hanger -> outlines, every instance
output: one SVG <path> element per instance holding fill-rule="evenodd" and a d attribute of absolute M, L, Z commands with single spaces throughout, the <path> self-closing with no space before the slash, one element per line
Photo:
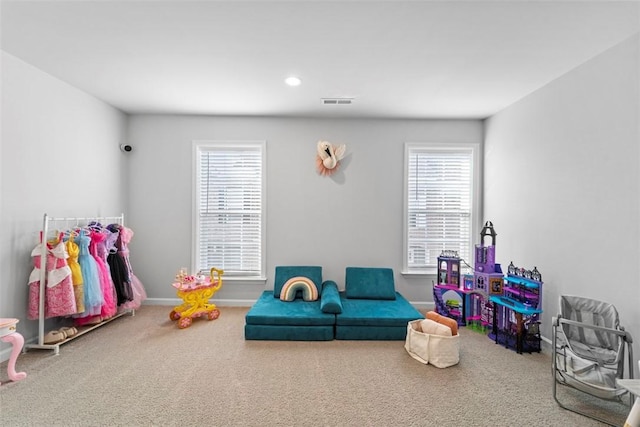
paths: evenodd
<path fill-rule="evenodd" d="M 67 229 L 65 232 L 65 237 L 66 237 L 68 241 L 74 242 L 74 239 L 77 235 L 77 233 L 75 229 Z"/>

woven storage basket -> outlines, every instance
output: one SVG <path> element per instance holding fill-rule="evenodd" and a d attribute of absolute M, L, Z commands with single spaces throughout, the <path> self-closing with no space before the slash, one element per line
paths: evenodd
<path fill-rule="evenodd" d="M 421 329 L 421 320 L 415 320 L 408 323 L 405 344 L 405 348 L 411 357 L 425 364 L 431 364 L 439 368 L 445 368 L 459 363 L 459 334 L 454 336 L 442 336 L 423 333 Z"/>

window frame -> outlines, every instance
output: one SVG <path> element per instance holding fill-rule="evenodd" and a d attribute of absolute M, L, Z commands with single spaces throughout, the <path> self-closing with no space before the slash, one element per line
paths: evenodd
<path fill-rule="evenodd" d="M 256 149 L 261 154 L 261 213 L 260 272 L 254 275 L 246 274 L 224 274 L 224 281 L 241 282 L 247 284 L 263 284 L 267 281 L 266 274 L 266 166 L 267 153 L 265 140 L 194 140 L 192 146 L 192 165 L 193 169 L 192 178 L 192 253 L 191 261 L 192 271 L 196 271 L 200 268 L 199 264 L 200 254 L 199 236 L 201 227 L 199 215 L 200 191 L 200 166 L 198 156 L 203 149 L 219 149 L 244 147 Z M 223 268 L 223 266 L 208 266 L 209 267 Z"/>
<path fill-rule="evenodd" d="M 480 195 L 481 182 L 480 143 L 454 142 L 446 143 L 440 142 L 405 142 L 404 153 L 403 190 L 403 246 L 402 250 L 403 258 L 402 275 L 417 276 L 435 275 L 437 271 L 437 259 L 434 265 L 421 268 L 409 267 L 409 197 L 409 155 L 416 151 L 433 152 L 470 152 L 471 156 L 471 222 L 468 249 L 470 258 L 474 257 L 475 238 L 479 231 L 481 202 Z M 474 259 L 464 259 L 470 265 L 474 264 Z"/>

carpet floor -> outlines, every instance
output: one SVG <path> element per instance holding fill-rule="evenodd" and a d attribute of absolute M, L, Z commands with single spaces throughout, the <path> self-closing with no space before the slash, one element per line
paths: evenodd
<path fill-rule="evenodd" d="M 548 353 L 519 354 L 494 343 L 483 334 L 461 328 L 460 364 L 444 369 L 419 363 L 408 355 L 402 341 L 345 341 L 311 342 L 245 341 L 243 329 L 247 307 L 221 307 L 221 317 L 213 322 L 197 318 L 191 327 L 181 330 L 168 317 L 171 307 L 143 306 L 132 316 L 124 316 L 61 346 L 59 356 L 48 350 L 30 350 L 18 358 L 16 369 L 27 373 L 27 378 L 18 382 L 7 382 L 6 363 L 0 364 L 0 426 L 423 426 L 598 426 L 602 424 L 560 408 L 552 397 L 551 359 Z M 618 426 L 624 423 L 628 409 L 619 404 L 595 402 L 583 394 L 561 387 L 560 396 L 568 402 L 592 410 L 612 419 Z"/>

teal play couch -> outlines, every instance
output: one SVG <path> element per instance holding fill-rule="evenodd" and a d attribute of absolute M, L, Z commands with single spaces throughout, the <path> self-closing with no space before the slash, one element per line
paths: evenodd
<path fill-rule="evenodd" d="M 346 269 L 345 290 L 339 293 L 337 283 L 331 280 L 322 281 L 322 266 L 277 266 L 275 274 L 274 289 L 265 291 L 247 313 L 245 319 L 245 340 L 287 340 L 316 341 L 337 339 L 348 340 L 405 340 L 408 321 L 424 317 L 401 294 L 395 291 L 393 272 L 390 268 L 350 267 Z M 305 277 L 311 279 L 318 289 L 319 297 L 317 301 L 304 301 L 300 292 L 293 301 L 281 301 L 280 296 L 283 287 L 288 280 L 295 277 Z"/>

